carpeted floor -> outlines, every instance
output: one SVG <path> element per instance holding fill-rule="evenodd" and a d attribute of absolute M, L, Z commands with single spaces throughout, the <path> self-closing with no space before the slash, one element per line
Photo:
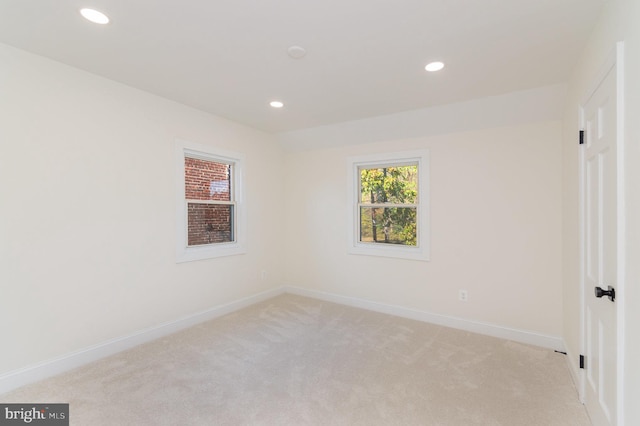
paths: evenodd
<path fill-rule="evenodd" d="M 549 350 L 373 312 L 291 295 L 282 295 L 251 307 L 105 359 L 62 375 L 0 396 L 0 402 L 70 402 L 70 425 L 85 426 L 116 425 L 422 425 L 497 425 L 514 426 L 591 425 L 569 376 L 564 356 Z"/>

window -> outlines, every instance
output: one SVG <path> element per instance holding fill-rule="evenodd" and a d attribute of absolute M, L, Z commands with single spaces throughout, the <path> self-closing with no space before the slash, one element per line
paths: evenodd
<path fill-rule="evenodd" d="M 235 202 L 232 197 L 232 190 L 231 179 L 234 166 L 227 161 L 223 162 L 202 158 L 189 152 L 185 152 L 184 164 L 185 174 L 185 200 L 187 207 L 187 246 L 194 246 L 230 242 L 235 241 Z"/>
<path fill-rule="evenodd" d="M 398 153 L 353 158 L 349 158 L 349 217 L 349 252 L 355 254 L 363 254 L 421 260 L 428 260 L 428 152 L 423 150 L 414 152 Z"/>
<path fill-rule="evenodd" d="M 177 207 L 178 213 L 178 227 L 177 258 L 179 262 L 195 260 L 244 253 L 243 242 L 243 222 L 244 214 L 241 202 L 240 189 L 242 166 L 242 159 L 239 154 L 217 151 L 207 147 L 180 141 L 176 143 L 178 183 Z"/>

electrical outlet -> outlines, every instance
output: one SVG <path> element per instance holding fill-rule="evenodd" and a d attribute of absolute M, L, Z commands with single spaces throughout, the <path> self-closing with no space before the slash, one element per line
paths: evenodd
<path fill-rule="evenodd" d="M 463 289 L 459 290 L 459 300 L 463 302 L 467 302 L 468 298 L 468 294 L 467 290 L 461 290 Z"/>

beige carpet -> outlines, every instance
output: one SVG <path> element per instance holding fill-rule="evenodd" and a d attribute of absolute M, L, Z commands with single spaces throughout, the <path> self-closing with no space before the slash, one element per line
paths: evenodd
<path fill-rule="evenodd" d="M 570 378 L 564 356 L 549 350 L 297 296 L 283 295 L 232 314 L 108 358 L 54 378 L 0 396 L 1 402 L 69 402 L 71 425 L 465 425 L 542 425 L 590 425 Z"/>

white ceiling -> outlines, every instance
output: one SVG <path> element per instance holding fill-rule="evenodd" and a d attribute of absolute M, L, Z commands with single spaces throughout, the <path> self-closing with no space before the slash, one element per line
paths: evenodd
<path fill-rule="evenodd" d="M 584 45 L 604 0 L 0 0 L 0 41 L 265 131 L 279 132 L 365 118 L 565 82 Z M 77 11 L 84 6 L 104 11 L 113 21 L 102 27 L 84 20 Z M 296 61 L 287 55 L 288 46 L 302 45 L 308 52 L 305 58 Z M 437 73 L 425 73 L 424 66 L 432 60 L 443 60 L 447 68 Z M 267 104 L 274 99 L 285 101 L 285 108 L 276 111 Z"/>

